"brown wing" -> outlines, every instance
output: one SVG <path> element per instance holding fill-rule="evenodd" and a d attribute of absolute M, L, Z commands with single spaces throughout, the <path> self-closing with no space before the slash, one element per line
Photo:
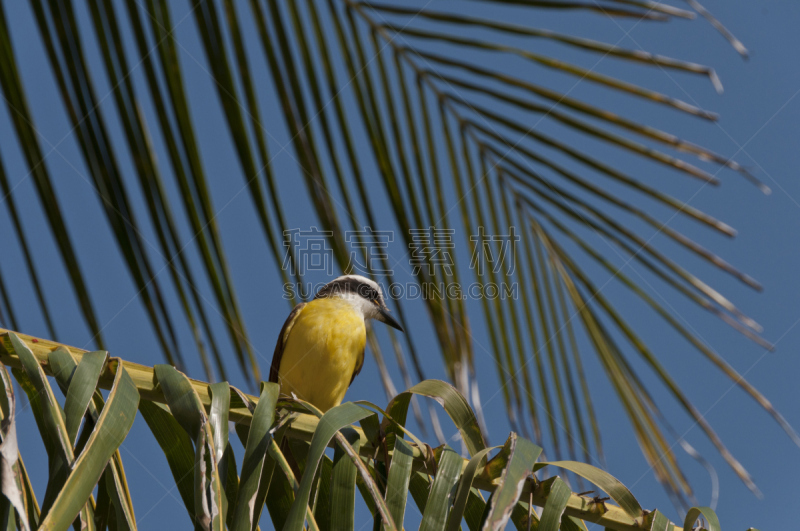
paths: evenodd
<path fill-rule="evenodd" d="M 362 351 L 361 355 L 358 361 L 350 381 L 348 387 L 353 384 L 352 383 L 356 377 L 360 372 L 362 369 L 364 362 L 364 351 Z"/>
<path fill-rule="evenodd" d="M 269 375 L 269 382 L 278 383 L 279 369 L 283 353 L 288 336 L 297 318 L 302 310 L 306 305 L 306 303 L 298 303 L 291 312 L 280 331 L 274 352 Z"/>

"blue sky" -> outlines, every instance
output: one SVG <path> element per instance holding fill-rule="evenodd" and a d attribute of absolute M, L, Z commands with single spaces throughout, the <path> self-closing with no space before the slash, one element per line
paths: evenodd
<path fill-rule="evenodd" d="M 547 78 L 558 89 L 732 156 L 774 190 L 768 197 L 733 172 L 720 171 L 721 187 L 708 186 L 560 129 L 561 138 L 597 154 L 737 228 L 738 237 L 729 240 L 677 216 L 668 221 L 763 283 L 764 293 L 756 293 L 658 239 L 658 243 L 759 321 L 778 351 L 769 353 L 656 283 L 652 289 L 739 371 L 764 393 L 795 427 L 800 427 L 797 386 L 800 307 L 798 302 L 800 254 L 792 236 L 800 229 L 800 185 L 795 177 L 799 163 L 800 73 L 791 62 L 799 43 L 800 5 L 792 1 L 757 2 L 708 0 L 704 3 L 749 47 L 751 58 L 744 62 L 705 21 L 640 24 L 592 15 L 519 11 L 518 22 L 573 33 L 636 49 L 640 48 L 716 67 L 726 91 L 719 96 L 705 79 L 563 50 L 545 42 L 542 49 L 607 74 L 614 74 L 720 113 L 718 123 L 704 122 L 562 76 Z M 674 403 L 650 372 L 641 374 L 674 427 L 716 467 L 720 484 L 718 512 L 724 529 L 787 528 L 799 493 L 795 479 L 800 472 L 800 450 L 761 409 L 658 321 L 612 281 L 603 291 L 619 305 L 733 453 L 752 474 L 764 497 L 758 500 L 732 473 L 697 427 Z M 112 355 L 152 366 L 163 360 L 91 185 L 43 50 L 30 8 L 19 1 L 4 6 L 49 171 L 53 177 Z M 289 310 L 250 201 L 207 67 L 187 1 L 171 4 L 182 53 L 179 58 L 190 92 L 190 103 L 222 233 L 247 325 L 264 372 L 268 369 L 276 336 Z M 5 105 L 0 110 L 0 149 L 29 238 L 37 243 L 35 251 L 61 342 L 91 348 L 89 331 L 85 328 L 10 125 Z M 630 488 L 646 508 L 658 507 L 677 520 L 674 509 L 643 458 L 621 409 L 590 350 L 583 348 L 604 436 L 607 469 Z M 142 529 L 189 525 L 165 461 L 140 418 L 121 450 Z M 291 227 L 307 228 L 315 223 L 277 105 L 252 26 L 242 8 L 243 28 L 253 51 L 254 78 L 270 136 L 275 171 Z M 23 332 L 46 335 L 7 214 L 0 208 L 0 262 Z M 477 302 L 472 301 L 476 362 L 493 444 L 501 444 L 509 429 Z M 20 448 L 42 498 L 46 467 L 32 415 L 18 415 Z M 409 302 L 413 328 L 428 377 L 444 378 L 444 370 L 434 340 L 420 303 Z M 141 219 L 146 215 L 111 97 L 100 104 Z M 370 357 L 347 397 L 386 403 L 374 362 Z M 681 454 L 701 504 L 710 503 L 710 482 L 703 468 Z M 110 90 L 92 37 L 87 37 L 86 49 L 99 96 Z M 141 71 L 132 74 L 151 131 L 155 122 Z M 397 240 L 390 250 L 402 279 L 408 272 L 406 250 Z M 379 182 L 372 187 L 388 228 L 396 228 Z M 199 264 L 188 224 L 179 215 L 190 261 Z M 155 133 L 153 142 L 163 173 L 170 175 L 162 139 Z M 178 318 L 181 343 L 188 360 L 193 345 L 186 325 Z M 634 278 L 651 279 L 640 267 L 629 263 L 622 268 Z M 85 5 L 76 3 L 80 25 L 91 35 Z M 467 261 L 464 233 L 456 236 L 459 257 Z M 171 175 L 165 179 L 177 205 L 178 190 Z M 152 255 L 166 283 L 163 257 Z M 399 387 L 403 387 L 392 359 L 386 359 Z M 156 241 L 151 228 L 144 223 L 144 239 Z M 207 301 L 214 301 L 208 286 L 198 286 Z M 177 300 L 170 294 L 169 306 L 180 316 Z M 489 8 L 476 2 L 476 14 L 490 13 Z M 129 53 L 134 52 L 130 34 L 124 34 Z M 198 377 L 202 376 L 197 363 L 189 368 Z M 237 371 L 231 383 L 244 385 Z M 599 286 L 607 281 L 596 271 Z"/>

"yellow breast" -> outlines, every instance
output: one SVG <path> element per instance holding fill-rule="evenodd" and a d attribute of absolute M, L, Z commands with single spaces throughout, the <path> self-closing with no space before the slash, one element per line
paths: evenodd
<path fill-rule="evenodd" d="M 279 380 L 282 394 L 292 394 L 311 403 L 324 412 L 341 403 L 355 371 L 363 362 L 366 334 L 363 316 L 345 301 L 327 298 L 310 301 L 297 317 L 286 341 L 279 369 Z"/>

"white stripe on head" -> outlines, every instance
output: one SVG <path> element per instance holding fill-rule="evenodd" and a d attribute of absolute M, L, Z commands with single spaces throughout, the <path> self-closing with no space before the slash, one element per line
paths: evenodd
<path fill-rule="evenodd" d="M 379 307 L 385 305 L 381 288 L 376 282 L 363 276 L 357 275 L 344 275 L 335 279 L 324 286 L 318 292 L 315 298 L 338 298 L 346 301 L 367 319 L 374 318 L 379 315 Z M 379 306 L 374 303 L 372 299 L 378 300 Z"/>

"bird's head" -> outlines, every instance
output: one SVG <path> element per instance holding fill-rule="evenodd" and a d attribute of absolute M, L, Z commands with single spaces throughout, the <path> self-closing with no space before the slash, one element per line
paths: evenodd
<path fill-rule="evenodd" d="M 324 286 L 317 293 L 315 298 L 340 298 L 348 302 L 367 319 L 375 319 L 404 332 L 402 327 L 390 314 L 380 287 L 376 282 L 365 277 L 357 275 L 345 275 L 335 279 Z"/>

